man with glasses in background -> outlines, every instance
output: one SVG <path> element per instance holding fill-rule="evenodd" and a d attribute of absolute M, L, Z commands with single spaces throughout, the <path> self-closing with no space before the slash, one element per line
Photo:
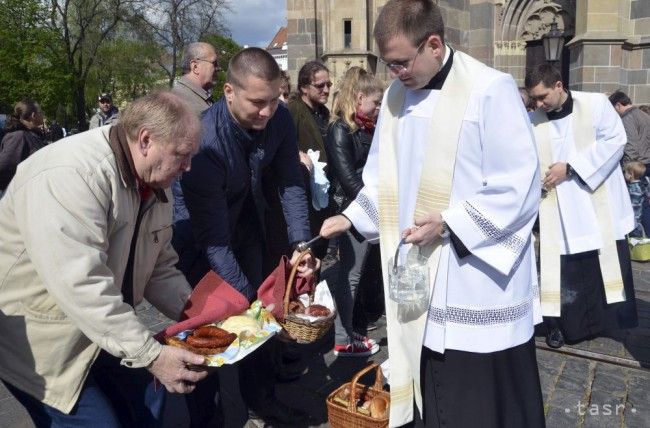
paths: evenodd
<path fill-rule="evenodd" d="M 298 94 L 289 100 L 288 106 L 296 126 L 299 149 L 301 153 L 301 160 L 311 171 L 311 163 L 306 155 L 308 149 L 320 150 L 320 161 L 327 162 L 324 146 L 324 139 L 326 135 L 330 116 L 330 112 L 326 105 L 332 84 L 327 67 L 323 63 L 316 61 L 310 61 L 303 65 L 298 74 Z"/>
<path fill-rule="evenodd" d="M 533 334 L 533 324 L 541 321 L 531 234 L 541 194 L 538 160 L 528 118 L 513 78 L 445 45 L 444 25 L 439 7 L 432 0 L 391 0 L 382 8 L 374 28 L 374 36 L 382 58 L 395 79 L 386 92 L 363 176 L 364 186 L 343 214 L 326 220 L 320 233 L 327 239 L 353 227 L 373 243 L 379 239 L 386 292 L 386 308 L 391 397 L 390 426 L 399 426 L 415 420 L 414 427 L 543 427 L 545 423 Z M 419 275 L 425 295 L 419 299 L 402 299 L 394 290 L 406 279 L 402 276 L 396 281 L 395 264 L 407 271 L 419 261 L 429 275 Z M 387 266 L 394 253 L 398 261 Z"/>
<path fill-rule="evenodd" d="M 109 125 L 117 122 L 119 112 L 117 107 L 114 106 L 112 102 L 112 96 L 108 93 L 102 93 L 98 98 L 98 109 L 96 114 L 91 118 L 89 128 L 91 129 L 106 125 Z"/>
<path fill-rule="evenodd" d="M 198 117 L 205 110 L 213 104 L 212 91 L 216 74 L 220 69 L 217 53 L 211 44 L 203 42 L 194 42 L 186 46 L 184 50 L 181 65 L 183 74 L 174 84 L 172 91 L 178 95 L 187 102 Z"/>
<path fill-rule="evenodd" d="M 320 151 L 319 161 L 327 163 L 324 141 L 326 136 L 330 117 L 330 112 L 326 105 L 332 84 L 327 66 L 318 61 L 311 61 L 304 64 L 298 72 L 298 93 L 291 96 L 288 103 L 288 107 L 296 127 L 300 160 L 307 170 L 305 173 L 306 187 L 308 194 L 308 200 L 311 200 L 309 176 L 313 168 L 312 162 L 307 154 L 307 150 Z M 317 234 L 323 222 L 331 213 L 326 207 L 318 211 L 309 202 L 309 213 L 311 230 L 313 234 Z M 312 250 L 317 258 L 323 259 L 326 254 L 328 241 L 322 240 L 312 246 Z M 327 173 L 327 165 L 324 169 Z"/>

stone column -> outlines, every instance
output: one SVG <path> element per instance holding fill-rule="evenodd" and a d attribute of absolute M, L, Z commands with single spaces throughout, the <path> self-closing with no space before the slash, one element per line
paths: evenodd
<path fill-rule="evenodd" d="M 622 0 L 624 13 L 620 21 L 621 27 L 625 29 L 628 37 L 623 45 L 622 58 L 622 86 L 635 105 L 650 104 L 650 4 L 650 0 Z"/>
<path fill-rule="evenodd" d="M 490 66 L 494 66 L 494 30 L 496 21 L 494 0 L 469 0 L 469 12 L 470 20 L 468 44 L 468 54 Z"/>
<path fill-rule="evenodd" d="M 507 73 L 511 74 L 519 86 L 523 86 L 525 77 L 526 67 L 526 42 L 523 40 L 503 40 L 494 42 L 494 68 Z"/>
<path fill-rule="evenodd" d="M 576 29 L 575 36 L 567 45 L 570 50 L 570 72 L 569 85 L 571 89 L 595 92 L 611 92 L 623 86 L 621 65 L 622 55 L 622 47 L 626 37 L 620 31 L 620 3 L 626 2 L 607 0 L 576 1 Z"/>
<path fill-rule="evenodd" d="M 469 46 L 470 14 L 468 10 L 468 6 L 469 0 L 442 0 L 438 1 L 445 26 L 445 41 L 454 48 L 468 53 Z"/>
<path fill-rule="evenodd" d="M 297 73 L 301 66 L 308 61 L 319 59 L 322 54 L 323 27 L 322 22 L 322 3 L 328 0 L 287 0 L 287 24 L 288 70 L 294 88 L 297 81 Z"/>

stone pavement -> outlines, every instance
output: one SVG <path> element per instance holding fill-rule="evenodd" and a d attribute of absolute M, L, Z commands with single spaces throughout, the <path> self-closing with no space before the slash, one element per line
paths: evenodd
<path fill-rule="evenodd" d="M 565 346 L 559 352 L 547 349 L 542 336 L 536 337 L 538 347 L 537 354 L 545 408 L 547 426 L 551 428 L 574 427 L 614 427 L 645 428 L 650 426 L 650 264 L 633 263 L 640 327 L 627 332 L 613 332 L 606 337 L 597 338 L 574 346 Z M 309 412 L 311 417 L 310 427 L 328 427 L 325 397 L 342 383 L 346 382 L 370 361 L 382 362 L 387 358 L 385 320 L 381 317 L 378 322 L 379 328 L 369 335 L 381 344 L 381 351 L 370 358 L 336 358 L 331 351 L 333 342 L 332 332 L 317 343 L 299 347 L 304 357 L 304 374 L 298 381 L 278 384 L 276 389 L 279 400 Z M 257 427 L 255 423 L 248 421 L 238 392 L 236 372 L 230 368 L 222 368 L 220 372 L 227 427 Z M 24 410 L 0 384 L 0 428 L 26 428 L 34 426 Z M 179 395 L 170 395 L 165 418 L 167 428 L 188 426 L 188 419 L 183 397 Z M 138 308 L 139 317 L 156 332 L 169 322 L 146 302 Z M 364 383 L 373 382 L 367 377 Z M 325 271 L 323 277 L 332 273 Z"/>

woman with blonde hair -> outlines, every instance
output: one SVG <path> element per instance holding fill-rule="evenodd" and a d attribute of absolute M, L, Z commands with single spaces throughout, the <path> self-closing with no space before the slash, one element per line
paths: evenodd
<path fill-rule="evenodd" d="M 43 118 L 43 114 L 39 105 L 35 101 L 28 99 L 24 99 L 16 104 L 13 112 L 7 121 L 5 128 L 6 133 L 0 144 L 0 195 L 4 192 L 16 171 L 17 165 L 36 151 L 45 146 L 42 133 Z"/>
<path fill-rule="evenodd" d="M 372 75 L 359 67 L 352 67 L 346 74 L 342 81 L 332 109 L 332 114 L 325 143 L 329 166 L 328 174 L 334 193 L 334 199 L 340 213 L 354 199 L 363 186 L 362 173 L 368 154 L 383 93 L 384 85 Z M 377 344 L 366 336 L 367 326 L 353 326 L 353 314 L 356 300 L 359 294 L 359 283 L 367 260 L 370 246 L 366 240 L 361 242 L 349 232 L 339 237 L 339 276 L 333 285 L 333 292 L 339 314 L 335 322 L 335 341 L 334 354 L 340 357 L 347 356 L 365 357 L 376 353 L 379 349 Z"/>

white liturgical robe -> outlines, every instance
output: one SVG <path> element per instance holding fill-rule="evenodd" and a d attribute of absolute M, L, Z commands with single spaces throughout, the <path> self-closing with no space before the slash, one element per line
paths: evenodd
<path fill-rule="evenodd" d="M 614 239 L 623 239 L 634 227 L 634 216 L 627 187 L 619 164 L 627 139 L 621 119 L 605 96 L 601 94 L 579 92 L 574 93 L 588 100 L 592 112 L 595 135 L 595 141 L 587 150 L 579 151 L 574 141 L 573 113 L 557 119 L 549 119 L 549 125 L 553 162 L 565 162 L 571 165 L 584 184 L 577 179 L 563 181 L 556 187 L 560 216 L 562 239 L 560 246 L 561 254 L 574 254 L 602 248 L 604 243 L 590 194 L 603 184 L 607 187 Z"/>
<path fill-rule="evenodd" d="M 451 141 L 457 148 L 449 208 L 441 213 L 448 226 L 472 254 L 460 259 L 448 237 L 444 241 L 437 271 L 431 273 L 433 290 L 422 345 L 441 353 L 448 349 L 480 353 L 496 352 L 522 344 L 531 339 L 534 324 L 541 321 L 535 261 L 531 239 L 531 229 L 536 217 L 541 192 L 539 166 L 530 124 L 515 83 L 511 76 L 486 67 L 471 89 L 466 111 L 456 113 L 463 116 L 458 141 Z M 397 129 L 396 151 L 398 184 L 399 228 L 403 230 L 413 225 L 421 173 L 428 166 L 423 164 L 426 145 L 443 143 L 428 132 L 440 90 L 407 90 Z M 381 115 L 363 174 L 364 188 L 343 214 L 350 219 L 357 231 L 373 242 L 379 239 L 379 152 L 379 143 L 382 126 Z M 388 258 L 382 253 L 383 262 Z"/>

